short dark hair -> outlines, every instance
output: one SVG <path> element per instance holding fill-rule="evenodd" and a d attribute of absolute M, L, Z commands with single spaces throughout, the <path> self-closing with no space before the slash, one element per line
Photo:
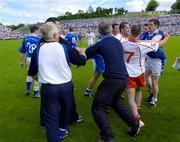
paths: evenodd
<path fill-rule="evenodd" d="M 159 28 L 160 24 L 159 20 L 154 18 L 152 19 L 150 19 L 149 22 L 153 22 L 156 27 Z"/>
<path fill-rule="evenodd" d="M 101 35 L 103 35 L 111 33 L 111 27 L 110 23 L 104 21 L 102 22 L 98 25 L 98 30 Z"/>
<path fill-rule="evenodd" d="M 115 23 L 114 24 L 113 22 L 112 27 L 114 30 L 115 26 L 119 26 L 119 24 Z"/>
<path fill-rule="evenodd" d="M 119 24 L 119 29 L 121 33 L 121 29 L 124 29 L 125 25 L 130 23 L 126 22 L 121 22 L 120 26 Z"/>
<path fill-rule="evenodd" d="M 33 33 L 40 28 L 36 25 L 32 25 L 31 27 L 30 25 L 30 32 Z"/>
<path fill-rule="evenodd" d="M 59 21 L 56 17 L 52 17 L 48 18 L 45 22 L 45 23 L 50 22 L 56 23 L 54 22 Z"/>
<path fill-rule="evenodd" d="M 141 25 L 133 25 L 131 28 L 131 35 L 136 37 L 140 35 L 142 30 Z"/>
<path fill-rule="evenodd" d="M 74 31 L 74 26 L 72 25 L 69 27 L 69 31 L 72 32 Z"/>

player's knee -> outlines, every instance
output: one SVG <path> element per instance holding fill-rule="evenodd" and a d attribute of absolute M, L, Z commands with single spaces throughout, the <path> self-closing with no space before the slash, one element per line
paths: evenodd
<path fill-rule="evenodd" d="M 152 84 L 153 88 L 157 88 L 158 86 L 158 82 L 159 81 L 156 80 L 152 81 Z"/>

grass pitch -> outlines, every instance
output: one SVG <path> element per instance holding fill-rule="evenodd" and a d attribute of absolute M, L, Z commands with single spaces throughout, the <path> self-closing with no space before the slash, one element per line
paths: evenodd
<path fill-rule="evenodd" d="M 41 128 L 39 122 L 39 99 L 34 99 L 32 94 L 29 96 L 24 96 L 25 87 L 26 69 L 20 69 L 19 62 L 19 55 L 18 48 L 21 44 L 21 40 L 8 40 L 6 41 L 0 41 L 0 142 L 46 142 L 46 137 L 45 130 Z M 142 119 L 145 123 L 145 127 L 138 136 L 133 138 L 126 135 L 127 127 L 122 121 L 114 112 L 113 110 L 110 110 L 109 119 L 115 138 L 119 142 L 180 142 L 180 73 L 171 67 L 174 62 L 176 57 L 180 55 L 180 48 L 179 43 L 180 37 L 171 37 L 167 44 L 164 47 L 167 58 L 166 65 L 162 76 L 159 82 L 160 92 L 158 104 L 155 109 L 150 109 L 146 101 L 145 101 L 148 94 L 146 87 L 143 91 L 142 109 L 143 109 Z M 78 112 L 84 116 L 84 122 L 77 125 L 71 125 L 69 128 L 69 136 L 62 141 L 65 142 L 94 142 L 99 135 L 99 131 L 92 118 L 91 109 L 92 98 L 85 97 L 83 94 L 92 73 L 92 65 L 90 61 L 88 61 L 85 67 L 75 68 L 77 67 L 72 65 L 73 79 L 75 86 L 75 93 L 78 111 Z M 80 45 L 85 47 L 87 44 L 83 41 Z M 94 93 L 97 86 L 102 79 L 101 77 L 94 89 Z M 126 99 L 125 103 L 127 103 Z"/>

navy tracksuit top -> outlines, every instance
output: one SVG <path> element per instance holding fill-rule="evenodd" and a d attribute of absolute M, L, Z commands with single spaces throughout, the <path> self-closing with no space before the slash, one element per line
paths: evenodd
<path fill-rule="evenodd" d="M 104 61 L 105 65 L 105 70 L 103 74 L 103 77 L 107 79 L 121 79 L 129 77 L 125 66 L 124 59 L 124 51 L 121 42 L 117 39 L 110 35 L 104 35 L 104 37 L 98 42 L 92 46 L 88 48 L 87 47 L 86 53 L 87 59 L 91 58 L 96 54 L 97 54 L 101 55 Z"/>

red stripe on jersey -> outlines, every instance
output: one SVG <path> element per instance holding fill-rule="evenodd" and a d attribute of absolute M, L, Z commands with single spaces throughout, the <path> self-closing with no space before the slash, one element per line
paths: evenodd
<path fill-rule="evenodd" d="M 136 38 L 129 38 L 128 41 L 133 42 L 139 42 L 140 40 Z"/>

